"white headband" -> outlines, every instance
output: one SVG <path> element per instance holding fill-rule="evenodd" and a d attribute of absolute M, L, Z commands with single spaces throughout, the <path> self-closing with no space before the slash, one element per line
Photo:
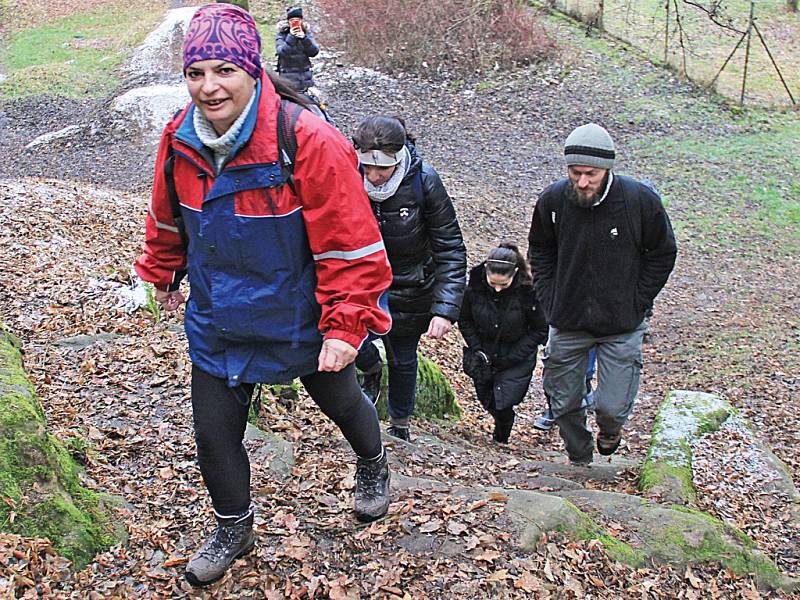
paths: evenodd
<path fill-rule="evenodd" d="M 367 165 L 383 167 L 395 166 L 401 162 L 402 158 L 401 152 L 390 154 L 388 154 L 380 150 L 374 149 L 372 150 L 364 151 L 358 150 L 357 152 L 359 160 L 362 165 Z"/>

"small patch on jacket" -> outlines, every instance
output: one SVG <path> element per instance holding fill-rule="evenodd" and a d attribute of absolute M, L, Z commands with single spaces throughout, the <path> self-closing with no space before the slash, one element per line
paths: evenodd
<path fill-rule="evenodd" d="M 551 219 L 553 224 L 557 223 L 556 222 L 556 211 L 551 211 Z"/>
<path fill-rule="evenodd" d="M 611 239 L 616 239 L 618 236 L 618 229 L 615 227 L 611 229 L 609 233 Z"/>
<path fill-rule="evenodd" d="M 402 220 L 407 220 L 410 214 L 410 209 L 406 207 L 402 207 L 399 211 L 399 215 L 401 219 Z"/>

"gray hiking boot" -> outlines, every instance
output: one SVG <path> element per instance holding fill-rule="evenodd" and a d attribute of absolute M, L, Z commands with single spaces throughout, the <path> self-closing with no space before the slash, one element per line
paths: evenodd
<path fill-rule="evenodd" d="M 534 420 L 533 427 L 538 430 L 544 431 L 548 431 L 552 429 L 555 423 L 552 413 L 549 407 L 545 411 Z"/>
<path fill-rule="evenodd" d="M 363 522 L 369 522 L 378 519 L 387 513 L 390 501 L 389 491 L 390 476 L 386 451 L 384 448 L 380 457 L 375 459 L 368 459 L 358 458 L 356 470 L 355 509 L 356 518 Z"/>
<path fill-rule="evenodd" d="M 192 556 L 187 565 L 185 575 L 188 582 L 194 586 L 206 586 L 222 578 L 230 565 L 235 559 L 251 551 L 255 544 L 255 535 L 253 531 L 253 513 L 251 509 L 245 516 L 228 518 L 217 518 L 218 526 L 211 538 Z"/>

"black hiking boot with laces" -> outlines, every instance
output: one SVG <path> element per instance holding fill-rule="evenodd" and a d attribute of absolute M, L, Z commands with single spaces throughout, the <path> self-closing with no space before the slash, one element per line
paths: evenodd
<path fill-rule="evenodd" d="M 211 538 L 192 556 L 187 565 L 185 575 L 188 582 L 194 586 L 205 586 L 219 580 L 225 573 L 232 562 L 237 558 L 251 551 L 255 544 L 255 535 L 253 529 L 253 513 L 251 509 L 245 516 L 226 518 L 217 518 L 218 526 Z"/>
<path fill-rule="evenodd" d="M 373 459 L 358 458 L 356 469 L 355 512 L 357 519 L 363 522 L 368 522 L 378 519 L 386 514 L 390 503 L 389 488 L 390 476 L 386 451 L 383 449 L 380 457 Z"/>
<path fill-rule="evenodd" d="M 390 425 L 386 430 L 389 435 L 407 442 L 411 442 L 410 434 L 410 430 L 408 426 Z"/>

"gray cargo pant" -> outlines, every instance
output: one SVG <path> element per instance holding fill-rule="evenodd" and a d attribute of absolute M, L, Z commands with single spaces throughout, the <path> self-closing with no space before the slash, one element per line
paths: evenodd
<path fill-rule="evenodd" d="M 621 431 L 632 410 L 634 401 L 638 392 L 642 362 L 642 339 L 648 327 L 645 320 L 635 330 L 621 334 L 599 337 L 581 331 L 561 331 L 553 327 L 549 327 L 549 338 L 542 358 L 544 367 L 543 387 L 570 459 L 579 462 L 591 461 L 593 453 L 593 438 L 591 429 L 587 426 L 586 409 L 580 406 L 585 393 L 585 377 L 589 351 L 593 346 L 597 346 L 597 368 L 598 384 L 594 393 L 596 421 L 601 431 L 606 434 L 615 434 Z"/>

